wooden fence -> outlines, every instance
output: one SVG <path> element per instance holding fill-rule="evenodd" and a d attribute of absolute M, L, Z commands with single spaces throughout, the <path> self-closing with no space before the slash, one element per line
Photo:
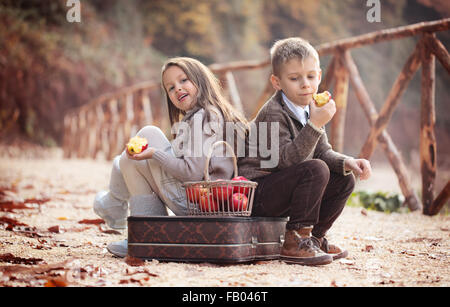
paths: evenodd
<path fill-rule="evenodd" d="M 436 173 L 436 141 L 434 129 L 435 121 L 435 57 L 439 60 L 445 69 L 450 73 L 450 58 L 447 50 L 433 33 L 440 31 L 447 31 L 450 26 L 450 17 L 439 21 L 426 22 L 374 32 L 317 46 L 318 54 L 332 56 L 319 90 L 334 88 L 333 93 L 337 111 L 331 122 L 330 141 L 337 151 L 343 151 L 345 117 L 349 84 L 351 84 L 370 126 L 370 132 L 358 156 L 369 160 L 379 142 L 397 176 L 401 190 L 405 197 L 405 202 L 412 211 L 422 209 L 424 214 L 431 215 L 437 214 L 449 198 L 450 192 L 450 181 L 435 200 L 434 189 Z M 153 123 L 152 108 L 156 107 L 150 100 L 150 93 L 161 91 L 160 81 L 137 84 L 100 97 L 75 110 L 67 113 L 64 118 L 65 129 L 63 147 L 65 157 L 94 158 L 98 152 L 103 152 L 109 160 L 121 152 L 127 139 L 140 127 Z M 386 41 L 404 38 L 412 36 L 419 36 L 418 42 L 394 83 L 379 113 L 365 86 L 350 52 L 351 49 Z M 422 66 L 420 155 L 422 178 L 422 203 L 412 188 L 409 179 L 407 170 L 400 153 L 386 130 L 388 124 L 408 84 L 420 66 Z M 231 101 L 240 111 L 243 107 L 233 72 L 266 68 L 271 64 L 268 59 L 260 61 L 244 61 L 209 65 L 210 69 L 218 76 Z M 269 77 L 263 92 L 255 102 L 255 114 L 273 92 Z M 161 105 L 160 101 L 155 105 Z"/>

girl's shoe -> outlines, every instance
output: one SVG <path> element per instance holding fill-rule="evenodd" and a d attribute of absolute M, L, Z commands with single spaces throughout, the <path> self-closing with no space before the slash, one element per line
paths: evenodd
<path fill-rule="evenodd" d="M 112 254 L 118 257 L 119 257 L 123 258 L 127 256 L 128 247 L 128 243 L 127 239 L 116 242 L 113 242 L 107 245 L 107 250 Z"/>
<path fill-rule="evenodd" d="M 114 229 L 125 229 L 127 225 L 128 205 L 127 201 L 120 200 L 116 198 L 108 191 L 100 191 L 96 196 L 94 202 L 94 212 L 104 220 L 108 226 Z"/>

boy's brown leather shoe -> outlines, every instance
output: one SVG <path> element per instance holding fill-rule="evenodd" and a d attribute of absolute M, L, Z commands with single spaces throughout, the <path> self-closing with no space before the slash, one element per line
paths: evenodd
<path fill-rule="evenodd" d="M 318 247 L 324 252 L 331 255 L 333 259 L 334 260 L 347 257 L 348 255 L 348 251 L 343 249 L 338 246 L 333 244 L 329 244 L 326 238 L 325 237 L 321 238 L 318 238 L 312 237 L 316 239 L 315 242 L 316 242 Z"/>
<path fill-rule="evenodd" d="M 332 263 L 333 257 L 318 248 L 320 242 L 313 242 L 317 240 L 317 238 L 311 236 L 312 227 L 306 227 L 295 230 L 286 230 L 285 236 L 285 240 L 282 247 L 280 255 L 280 259 L 285 262 L 306 265 L 322 265 Z"/>

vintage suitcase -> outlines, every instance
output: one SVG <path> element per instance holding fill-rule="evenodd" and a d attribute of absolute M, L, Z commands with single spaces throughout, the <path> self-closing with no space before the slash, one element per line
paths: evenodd
<path fill-rule="evenodd" d="M 279 258 L 280 251 L 284 236 L 287 218 L 245 217 L 210 217 L 188 216 L 170 216 L 166 217 L 128 217 L 128 254 L 134 257 L 167 261 L 206 262 L 231 263 L 246 262 L 256 260 L 266 260 Z"/>

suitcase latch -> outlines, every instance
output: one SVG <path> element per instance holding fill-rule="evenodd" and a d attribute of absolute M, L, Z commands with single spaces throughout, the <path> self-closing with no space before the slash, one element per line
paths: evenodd
<path fill-rule="evenodd" d="M 285 239 L 283 234 L 281 234 L 279 238 L 279 242 L 282 244 L 284 244 L 284 241 Z"/>
<path fill-rule="evenodd" d="M 258 237 L 252 236 L 251 240 L 252 246 L 252 248 L 257 248 L 258 241 L 257 238 Z"/>

